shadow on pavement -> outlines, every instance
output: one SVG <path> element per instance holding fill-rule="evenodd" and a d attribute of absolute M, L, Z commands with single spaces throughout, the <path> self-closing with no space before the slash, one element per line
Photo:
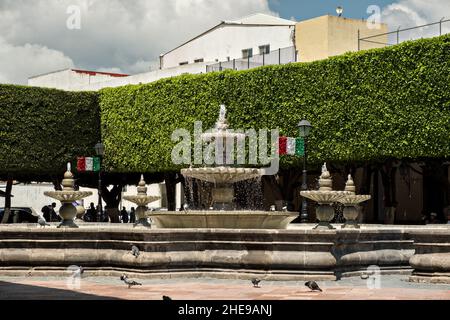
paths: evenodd
<path fill-rule="evenodd" d="M 78 292 L 67 289 L 67 290 L 37 286 L 31 285 L 0 281 L 0 300 L 119 300 L 118 298 L 95 295 Z"/>

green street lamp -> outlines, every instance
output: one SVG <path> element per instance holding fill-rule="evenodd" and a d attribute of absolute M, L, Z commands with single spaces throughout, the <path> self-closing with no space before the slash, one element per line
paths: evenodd
<path fill-rule="evenodd" d="M 309 121 L 303 119 L 298 125 L 300 137 L 304 139 L 304 145 L 303 168 L 301 191 L 306 191 L 307 189 L 307 139 L 311 131 L 312 127 Z M 301 212 L 300 216 L 300 220 L 303 224 L 308 222 L 307 199 L 303 197 Z"/>
<path fill-rule="evenodd" d="M 101 170 L 101 166 L 102 158 L 104 154 L 104 145 L 102 142 L 98 142 L 95 146 L 94 148 L 97 156 L 98 156 L 100 160 L 100 164 L 98 172 L 98 206 L 97 210 L 98 210 L 97 214 L 98 216 L 97 221 L 102 223 L 103 219 L 102 196 L 102 189 Z"/>

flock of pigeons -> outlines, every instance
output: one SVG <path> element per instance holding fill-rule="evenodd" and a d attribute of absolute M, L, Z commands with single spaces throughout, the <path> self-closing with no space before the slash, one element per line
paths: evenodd
<path fill-rule="evenodd" d="M 134 280 L 130 279 L 127 275 L 123 274 L 120 278 L 121 282 L 122 280 L 128 288 L 129 289 L 135 286 L 142 286 L 142 283 L 140 283 Z M 322 290 L 315 281 L 309 281 L 305 283 L 306 288 L 307 287 L 312 291 L 318 291 L 322 292 Z M 140 254 L 140 251 L 138 247 L 134 245 L 132 245 L 130 253 L 132 255 L 136 258 L 138 258 Z M 252 285 L 256 288 L 260 288 L 260 285 L 261 279 L 256 278 L 252 278 L 251 281 Z M 81 275 L 84 271 L 83 267 L 79 267 L 79 269 L 75 271 L 81 276 Z M 168 296 L 163 295 L 162 299 L 165 300 L 173 300 Z"/>

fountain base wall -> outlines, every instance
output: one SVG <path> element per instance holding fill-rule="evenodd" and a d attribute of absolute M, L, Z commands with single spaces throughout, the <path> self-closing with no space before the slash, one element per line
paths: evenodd
<path fill-rule="evenodd" d="M 209 228 L 232 229 L 286 229 L 289 223 L 298 217 L 298 213 L 288 212 L 243 211 L 189 211 L 187 212 L 161 212 L 149 214 L 149 216 L 158 228 Z"/>
<path fill-rule="evenodd" d="M 301 280 L 305 279 L 330 280 L 366 273 L 368 266 L 379 265 L 381 273 L 411 273 L 410 259 L 414 262 L 414 236 L 409 227 L 375 228 L 362 225 L 360 229 L 311 230 L 313 225 L 306 225 L 285 230 L 163 229 L 134 228 L 130 225 L 90 224 L 84 223 L 77 229 L 57 229 L 55 225 L 41 229 L 35 226 L 0 226 L 0 274 L 67 275 L 66 268 L 72 265 L 83 265 L 87 275 L 119 275 L 124 273 L 145 278 L 178 277 L 204 277 L 209 276 L 221 278 L 244 279 L 256 276 L 266 280 Z M 142 253 L 136 259 L 130 252 L 131 245 L 137 245 Z M 424 228 L 431 238 L 437 231 L 432 228 Z M 447 253 L 443 258 L 448 263 L 450 257 Z M 440 273 L 448 272 L 443 268 Z"/>

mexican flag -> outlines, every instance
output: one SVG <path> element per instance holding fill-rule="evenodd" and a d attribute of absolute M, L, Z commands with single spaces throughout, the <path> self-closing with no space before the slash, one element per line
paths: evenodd
<path fill-rule="evenodd" d="M 77 160 L 77 171 L 80 172 L 90 171 L 97 172 L 100 170 L 100 158 L 96 157 L 78 157 Z"/>
<path fill-rule="evenodd" d="M 279 155 L 291 155 L 304 156 L 304 139 L 302 138 L 282 137 L 279 137 L 279 149 L 278 151 Z"/>

